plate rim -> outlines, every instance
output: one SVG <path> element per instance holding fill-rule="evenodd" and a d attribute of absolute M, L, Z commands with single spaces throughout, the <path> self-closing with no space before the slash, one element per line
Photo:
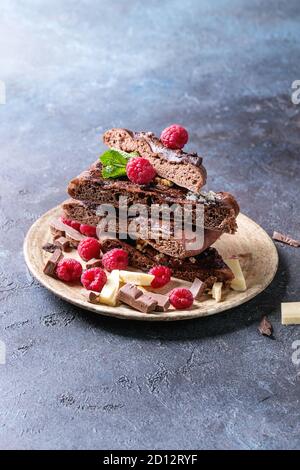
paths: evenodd
<path fill-rule="evenodd" d="M 201 310 L 201 307 L 183 311 L 177 310 L 173 312 L 149 314 L 138 312 L 128 308 L 128 313 L 121 313 L 117 311 L 118 307 L 114 307 L 103 305 L 98 305 L 92 304 L 87 301 L 78 299 L 73 300 L 68 297 L 63 295 L 46 282 L 40 270 L 36 269 L 30 259 L 29 252 L 30 254 L 29 243 L 31 238 L 44 218 L 46 219 L 60 209 L 61 205 L 59 204 L 43 214 L 31 225 L 26 234 L 23 245 L 23 250 L 25 262 L 28 269 L 32 276 L 44 287 L 58 297 L 65 301 L 82 309 L 106 316 L 117 318 L 124 320 L 153 321 L 178 321 L 206 317 L 230 310 L 243 304 L 251 300 L 265 290 L 272 282 L 277 272 L 278 268 L 279 260 L 277 248 L 271 237 L 263 228 L 247 215 L 240 213 L 238 217 L 242 217 L 246 219 L 266 236 L 272 246 L 274 257 L 274 266 L 271 274 L 265 283 L 260 287 L 258 291 L 250 292 L 248 296 L 243 299 L 233 299 L 229 305 L 224 305 L 222 302 L 214 304 L 213 309 L 205 310 Z"/>

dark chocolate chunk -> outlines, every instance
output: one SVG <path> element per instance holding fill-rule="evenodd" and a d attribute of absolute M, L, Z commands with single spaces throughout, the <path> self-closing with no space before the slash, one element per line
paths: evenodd
<path fill-rule="evenodd" d="M 57 246 L 55 244 L 48 242 L 46 244 L 42 246 L 42 249 L 50 253 L 54 253 L 54 252 L 57 248 Z"/>
<path fill-rule="evenodd" d="M 62 258 L 63 257 L 62 252 L 59 248 L 56 248 L 56 249 L 50 258 L 47 262 L 45 266 L 43 271 L 45 274 L 50 276 L 56 278 L 56 268 L 59 262 Z"/>
<path fill-rule="evenodd" d="M 259 325 L 258 329 L 261 334 L 265 336 L 272 337 L 273 337 L 273 328 L 271 322 L 268 320 L 267 316 L 263 316 Z"/>
<path fill-rule="evenodd" d="M 284 234 L 274 231 L 273 234 L 272 238 L 276 241 L 280 241 L 281 242 L 289 245 L 295 247 L 300 247 L 300 241 L 292 238 L 285 234 Z"/>

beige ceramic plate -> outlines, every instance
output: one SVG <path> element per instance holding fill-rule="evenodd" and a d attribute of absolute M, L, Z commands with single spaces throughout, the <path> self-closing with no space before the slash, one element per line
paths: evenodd
<path fill-rule="evenodd" d="M 33 224 L 27 234 L 24 244 L 24 251 L 26 263 L 33 276 L 37 278 L 42 285 L 61 298 L 75 305 L 100 314 L 126 319 L 154 321 L 167 321 L 182 320 L 211 315 L 230 309 L 246 302 L 262 292 L 271 282 L 275 275 L 278 264 L 278 257 L 276 247 L 265 231 L 251 219 L 241 213 L 238 217 L 238 232 L 234 235 L 225 234 L 214 245 L 224 258 L 234 255 L 241 255 L 251 253 L 252 258 L 242 257 L 242 265 L 248 288 L 246 292 L 237 292 L 229 290 L 225 293 L 223 302 L 218 303 L 210 297 L 204 297 L 203 301 L 194 303 L 193 308 L 185 311 L 171 310 L 165 313 L 145 314 L 137 312 L 126 306 L 111 307 L 103 305 L 94 305 L 87 302 L 80 286 L 72 286 L 43 274 L 43 269 L 46 260 L 50 255 L 42 249 L 43 244 L 51 240 L 49 225 L 51 219 L 60 215 L 60 207 L 58 206 L 47 212 Z M 174 279 L 167 289 L 180 286 L 189 286 L 190 283 Z M 77 253 L 74 249 L 68 256 L 77 257 Z"/>

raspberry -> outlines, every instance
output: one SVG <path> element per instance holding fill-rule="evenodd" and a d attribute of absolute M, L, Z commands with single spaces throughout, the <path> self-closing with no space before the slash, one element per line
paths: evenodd
<path fill-rule="evenodd" d="M 79 243 L 78 248 L 78 252 L 80 256 L 83 260 L 88 261 L 93 258 L 99 259 L 100 257 L 100 250 L 101 246 L 99 242 L 99 241 L 94 238 L 90 237 L 86 238 L 85 238 Z"/>
<path fill-rule="evenodd" d="M 89 237 L 96 237 L 96 227 L 84 224 L 81 224 L 80 227 L 80 232 L 84 235 L 88 236 Z"/>
<path fill-rule="evenodd" d="M 176 124 L 174 124 L 162 130 L 161 136 L 160 138 L 164 146 L 171 149 L 182 149 L 187 142 L 188 140 L 188 133 L 186 129 Z"/>
<path fill-rule="evenodd" d="M 82 272 L 82 268 L 81 263 L 76 260 L 72 258 L 63 258 L 58 264 L 56 270 L 56 274 L 59 279 L 63 281 L 70 282 L 78 281 L 80 279 Z"/>
<path fill-rule="evenodd" d="M 126 269 L 128 265 L 128 254 L 125 250 L 116 248 L 109 251 L 103 255 L 102 259 L 102 263 L 105 269 L 110 272 L 113 270 L 117 269 L 119 270 Z"/>
<path fill-rule="evenodd" d="M 70 219 L 68 219 L 63 216 L 60 217 L 61 222 L 62 222 L 67 225 L 78 231 L 80 230 L 80 223 L 72 220 Z"/>
<path fill-rule="evenodd" d="M 131 158 L 127 164 L 126 169 L 127 175 L 130 180 L 134 183 L 141 185 L 150 183 L 156 175 L 156 171 L 148 160 L 144 158 L 140 157 Z"/>
<path fill-rule="evenodd" d="M 97 268 L 92 268 L 85 271 L 81 276 L 81 282 L 86 289 L 88 290 L 92 290 L 98 292 L 100 292 L 107 281 L 107 277 L 106 274 L 103 269 L 99 268 L 95 267 Z"/>
<path fill-rule="evenodd" d="M 190 290 L 189 290 L 185 288 L 174 288 L 169 295 L 169 299 L 171 304 L 177 309 L 187 309 L 191 307 L 193 303 L 193 296 Z"/>
<path fill-rule="evenodd" d="M 149 270 L 149 274 L 151 274 L 155 276 L 155 277 L 151 283 L 151 287 L 155 288 L 159 288 L 164 286 L 165 285 L 170 281 L 172 272 L 171 271 L 168 267 L 159 265 L 154 267 Z"/>

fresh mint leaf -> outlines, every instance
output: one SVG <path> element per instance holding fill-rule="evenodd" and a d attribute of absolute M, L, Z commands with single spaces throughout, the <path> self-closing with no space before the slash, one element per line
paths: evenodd
<path fill-rule="evenodd" d="M 113 166 L 126 166 L 128 160 L 126 157 L 116 150 L 111 149 L 106 151 L 100 156 L 100 160 L 103 165 L 106 166 L 110 165 Z"/>
<path fill-rule="evenodd" d="M 139 155 L 135 152 L 129 153 L 112 148 L 106 151 L 99 157 L 103 167 L 102 170 L 102 175 L 104 179 L 111 178 L 117 178 L 126 175 L 126 166 L 129 159 Z"/>
<path fill-rule="evenodd" d="M 108 178 L 117 178 L 122 176 L 126 176 L 126 166 L 122 167 L 115 167 L 111 165 L 110 165 L 103 167 L 102 172 L 102 174 L 103 178 L 107 179 Z"/>
<path fill-rule="evenodd" d="M 134 157 L 138 157 L 139 156 L 138 152 L 133 152 L 129 153 L 121 150 L 114 149 L 112 150 L 116 150 L 118 152 L 128 160 L 129 159 Z"/>

